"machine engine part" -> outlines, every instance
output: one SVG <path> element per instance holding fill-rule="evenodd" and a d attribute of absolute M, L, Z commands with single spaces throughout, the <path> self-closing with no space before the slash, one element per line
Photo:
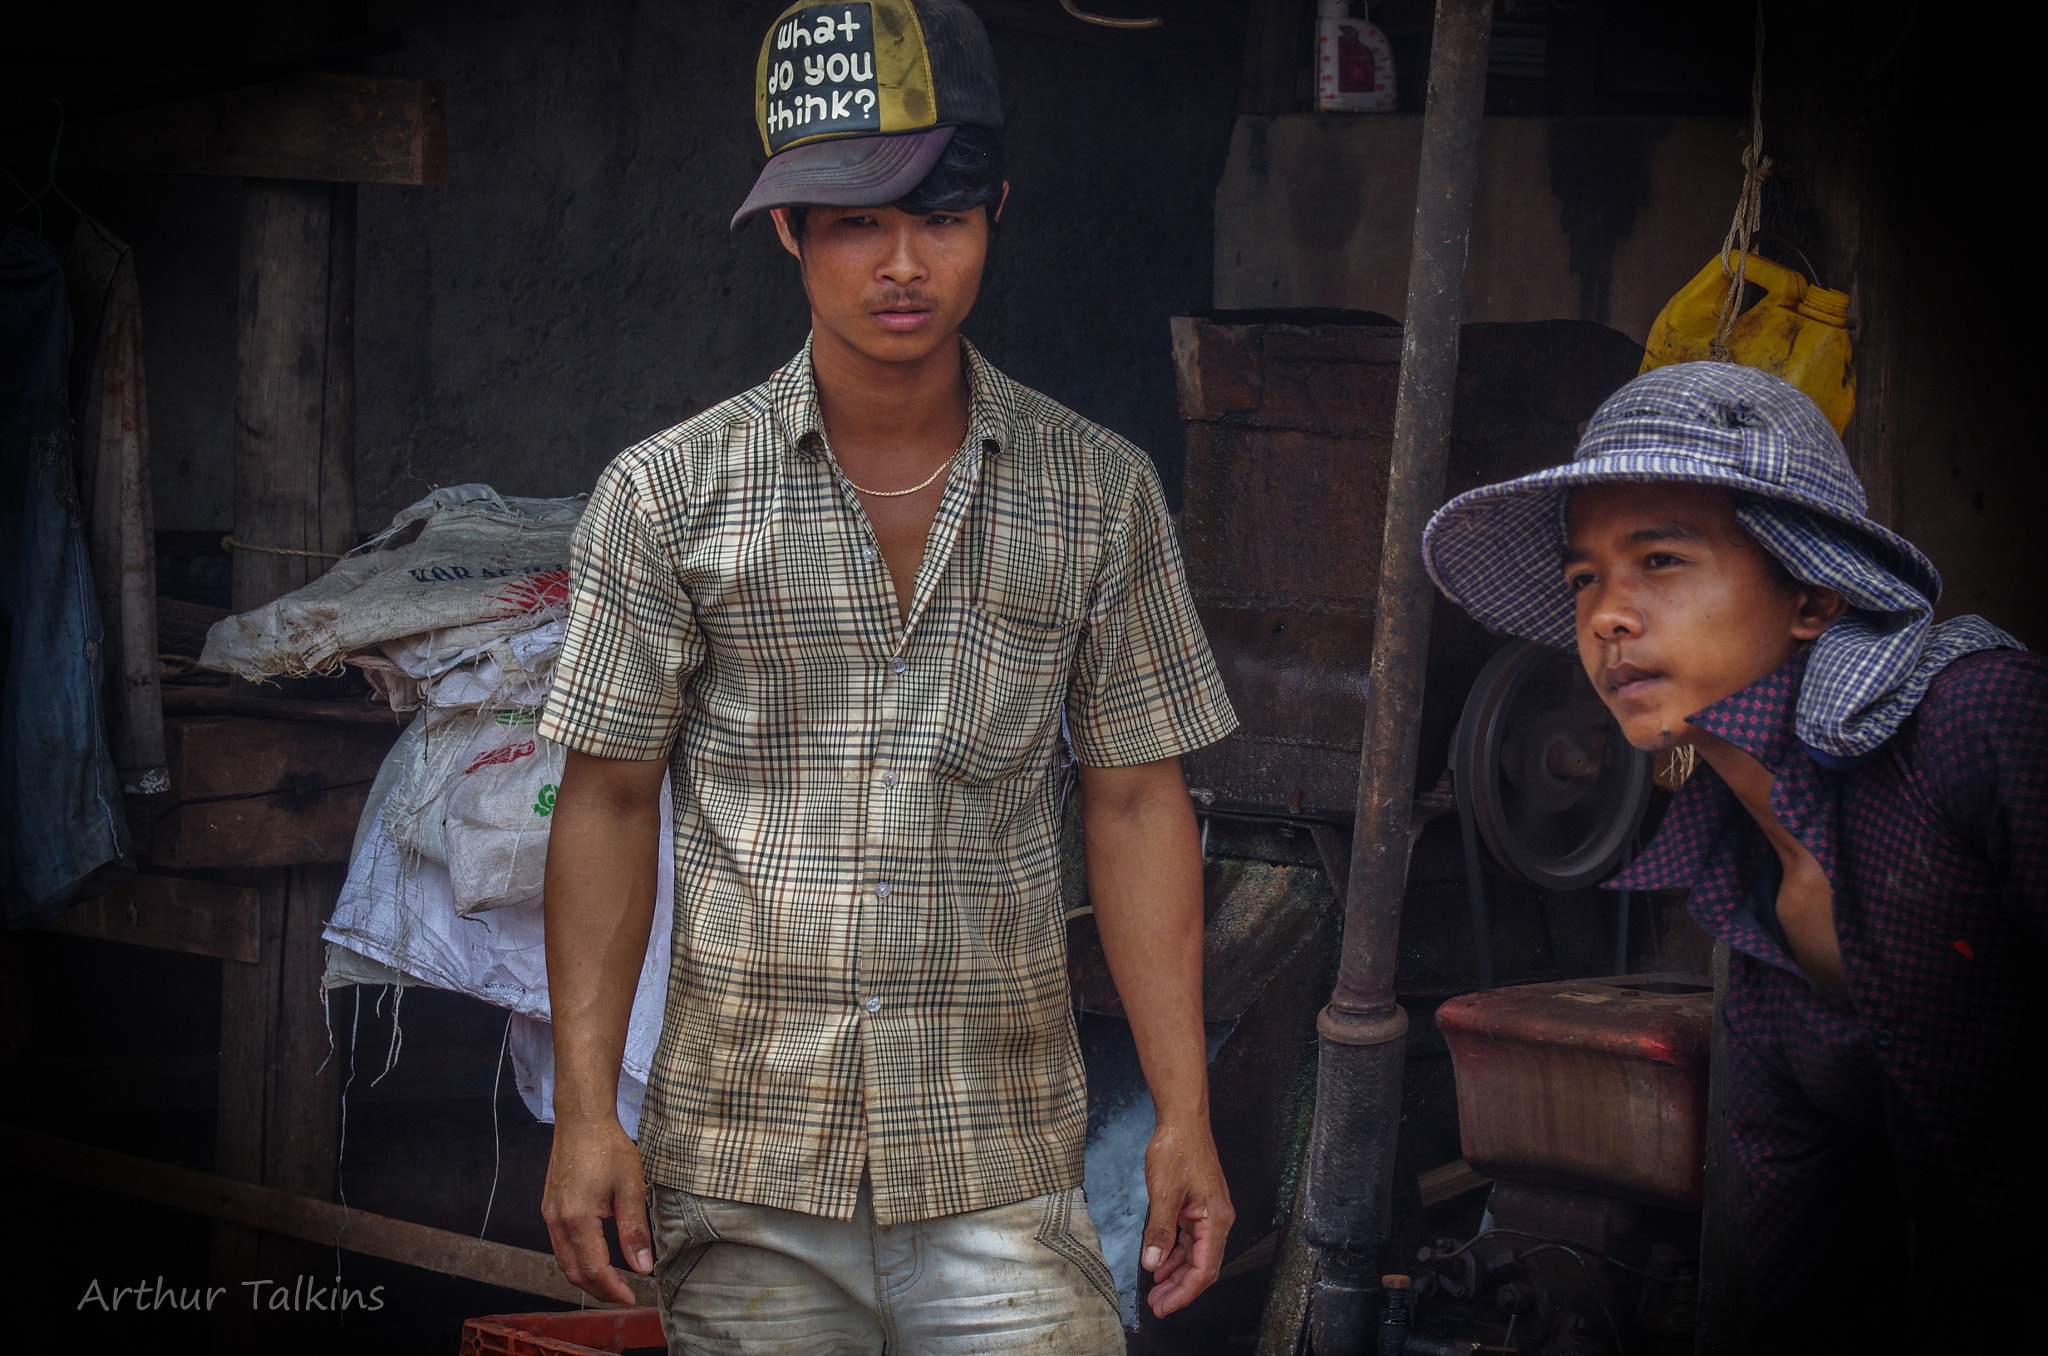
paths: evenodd
<path fill-rule="evenodd" d="M 1573 654 L 1518 640 L 1495 653 L 1470 690 L 1453 743 L 1452 766 L 1459 809 L 1493 860 L 1507 871 L 1545 890 L 1572 890 L 1592 885 L 1611 873 L 1629 850 L 1650 800 L 1654 759 L 1628 745 Z"/>
<path fill-rule="evenodd" d="M 1704 1186 L 1709 1051 L 1713 1024 L 1712 991 L 1704 976 L 1659 974 L 1548 982 L 1462 995 L 1443 1002 L 1435 1017 L 1453 1056 L 1463 1153 L 1475 1169 L 1515 1188 L 1542 1187 L 1680 1210 L 1698 1210 Z M 1562 1220 L 1545 1223 L 1550 1232 L 1570 1224 Z"/>

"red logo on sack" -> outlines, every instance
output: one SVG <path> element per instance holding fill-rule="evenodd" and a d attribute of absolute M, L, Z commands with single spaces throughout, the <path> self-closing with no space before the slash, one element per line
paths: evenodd
<path fill-rule="evenodd" d="M 549 609 L 566 609 L 568 602 L 568 570 L 562 569 L 515 580 L 496 599 L 510 610 L 500 616 L 507 616 L 538 612 Z"/>
<path fill-rule="evenodd" d="M 519 744 L 505 746 L 483 754 L 470 765 L 463 770 L 463 775 L 469 775 L 486 766 L 509 764 L 521 758 L 533 755 L 537 750 L 536 741 L 530 739 Z"/>

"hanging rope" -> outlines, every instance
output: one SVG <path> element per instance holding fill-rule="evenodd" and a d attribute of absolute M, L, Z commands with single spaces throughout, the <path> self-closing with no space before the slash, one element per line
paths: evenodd
<path fill-rule="evenodd" d="M 1720 307 L 1715 334 L 1709 345 L 1711 356 L 1717 361 L 1734 362 L 1725 342 L 1741 307 L 1746 279 L 1746 265 L 1753 235 L 1760 229 L 1763 185 L 1772 167 L 1772 159 L 1763 153 L 1762 99 L 1765 27 L 1761 0 L 1755 11 L 1754 59 L 1752 81 L 1752 118 L 1750 140 L 1741 157 L 1745 177 L 1735 212 L 1721 250 L 1722 271 L 1731 282 Z"/>
<path fill-rule="evenodd" d="M 231 535 L 222 537 L 221 544 L 224 550 L 233 551 L 237 550 L 287 556 L 339 560 L 345 558 L 343 554 L 299 549 L 271 547 L 242 542 Z"/>

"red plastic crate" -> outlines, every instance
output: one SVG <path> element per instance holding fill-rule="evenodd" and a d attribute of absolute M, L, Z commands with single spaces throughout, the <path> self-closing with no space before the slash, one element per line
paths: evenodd
<path fill-rule="evenodd" d="M 459 1356 L 584 1356 L 588 1353 L 618 1353 L 637 1348 L 663 1348 L 665 1344 L 657 1310 L 651 1306 L 630 1308 L 495 1315 L 466 1320 L 462 1335 Z"/>

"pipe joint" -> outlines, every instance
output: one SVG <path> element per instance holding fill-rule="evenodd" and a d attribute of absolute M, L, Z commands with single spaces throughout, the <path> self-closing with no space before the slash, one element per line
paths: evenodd
<path fill-rule="evenodd" d="M 1405 1010 L 1397 1004 L 1388 1011 L 1376 1013 L 1356 1013 L 1343 1011 L 1331 1003 L 1320 1012 L 1317 1021 L 1318 1033 L 1325 1039 L 1341 1045 L 1364 1046 L 1384 1044 L 1402 1039 L 1409 1031 L 1409 1020 Z"/>

